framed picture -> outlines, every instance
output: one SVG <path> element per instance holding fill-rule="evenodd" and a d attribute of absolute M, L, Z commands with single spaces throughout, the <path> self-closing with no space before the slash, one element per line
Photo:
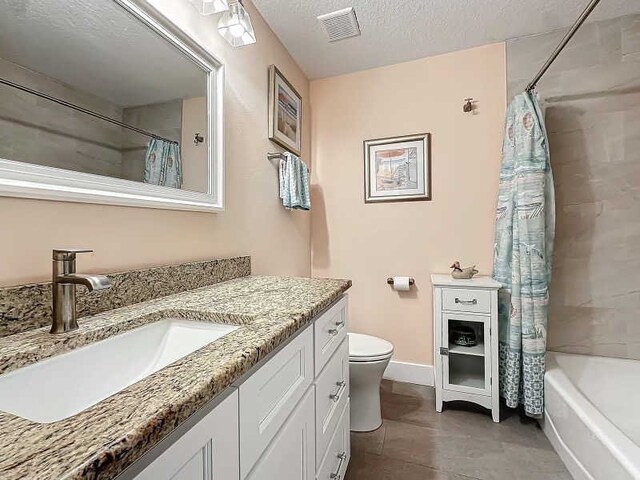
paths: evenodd
<path fill-rule="evenodd" d="M 271 65 L 269 69 L 269 139 L 276 143 L 287 150 L 299 156 L 301 152 L 302 108 L 302 98 L 295 89 L 280 72 L 275 65 Z"/>
<path fill-rule="evenodd" d="M 430 137 L 429 133 L 364 141 L 365 173 L 365 203 L 431 200 Z"/>

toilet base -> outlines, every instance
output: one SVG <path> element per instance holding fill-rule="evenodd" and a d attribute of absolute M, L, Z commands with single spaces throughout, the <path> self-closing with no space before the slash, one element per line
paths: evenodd
<path fill-rule="evenodd" d="M 391 358 L 372 362 L 350 362 L 350 394 L 351 402 L 350 413 L 351 431 L 358 432 L 369 432 L 377 429 L 382 425 L 382 421 L 380 399 L 380 384 L 385 370 Z"/>

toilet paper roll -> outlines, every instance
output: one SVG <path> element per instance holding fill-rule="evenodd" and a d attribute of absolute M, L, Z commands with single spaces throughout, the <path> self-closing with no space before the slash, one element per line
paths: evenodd
<path fill-rule="evenodd" d="M 410 290 L 410 277 L 406 276 L 397 276 L 393 277 L 393 289 L 397 291 L 406 291 Z"/>

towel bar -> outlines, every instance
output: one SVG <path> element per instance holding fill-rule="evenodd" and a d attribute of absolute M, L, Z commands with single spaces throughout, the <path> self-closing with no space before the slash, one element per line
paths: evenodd
<path fill-rule="evenodd" d="M 284 153 L 274 152 L 272 153 L 267 153 L 267 156 L 268 160 L 281 159 L 284 157 Z"/>

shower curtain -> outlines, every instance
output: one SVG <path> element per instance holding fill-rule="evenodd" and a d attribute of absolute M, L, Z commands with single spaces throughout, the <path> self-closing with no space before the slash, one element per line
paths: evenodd
<path fill-rule="evenodd" d="M 177 188 L 181 188 L 182 184 L 182 169 L 179 144 L 154 138 L 149 142 L 145 156 L 144 182 L 157 185 Z"/>
<path fill-rule="evenodd" d="M 499 294 L 498 308 L 499 320 L 499 355 L 500 391 L 508 406 L 514 408 L 520 403 L 524 405 L 525 413 L 532 417 L 542 417 L 544 406 L 544 382 L 548 297 L 555 223 L 555 208 L 553 184 L 548 145 L 542 112 L 533 93 L 525 92 L 514 98 L 507 111 L 497 207 L 493 277 L 504 285 Z"/>

